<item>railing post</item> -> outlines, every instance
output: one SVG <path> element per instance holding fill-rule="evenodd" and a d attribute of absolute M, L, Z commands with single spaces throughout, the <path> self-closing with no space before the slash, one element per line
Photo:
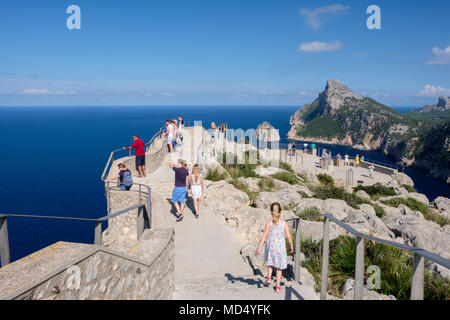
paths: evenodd
<path fill-rule="evenodd" d="M 148 228 L 151 229 L 152 225 L 152 216 L 151 199 L 151 189 L 149 186 L 148 190 L 147 205 L 147 215 L 148 219 L 147 224 L 148 222 Z"/>
<path fill-rule="evenodd" d="M 328 270 L 329 248 L 329 220 L 325 215 L 324 219 L 323 240 L 322 263 L 321 287 L 320 298 L 322 300 L 326 300 L 327 298 L 327 290 Z"/>
<path fill-rule="evenodd" d="M 354 294 L 354 300 L 363 300 L 363 294 L 364 272 L 364 239 L 361 237 L 357 237 L 356 242 L 356 254 L 355 271 Z"/>
<path fill-rule="evenodd" d="M 294 262 L 295 266 L 294 269 L 294 273 L 295 281 L 301 282 L 300 281 L 300 271 L 301 263 L 300 259 L 301 251 L 301 244 L 300 225 L 300 218 L 299 218 L 296 223 L 296 234 L 295 251 Z"/>
<path fill-rule="evenodd" d="M 141 184 L 139 184 L 139 197 L 138 195 L 139 199 L 138 200 L 140 205 L 142 203 L 141 196 Z"/>
<path fill-rule="evenodd" d="M 138 208 L 137 231 L 137 238 L 139 239 L 142 235 L 144 231 L 144 207 L 142 204 L 142 206 Z"/>
<path fill-rule="evenodd" d="M 415 253 L 414 255 L 413 268 L 412 282 L 411 291 L 411 300 L 423 300 L 424 296 L 424 258 L 421 256 Z"/>
<path fill-rule="evenodd" d="M 110 190 L 110 182 L 108 181 L 106 185 L 106 189 L 107 205 L 107 213 L 109 214 L 111 211 L 111 207 Z"/>
<path fill-rule="evenodd" d="M 96 221 L 95 224 L 95 229 L 94 244 L 97 245 L 101 246 L 102 244 L 102 221 Z"/>
<path fill-rule="evenodd" d="M 0 267 L 3 267 L 10 263 L 10 253 L 9 240 L 8 233 L 7 220 L 7 216 L 0 216 Z"/>
<path fill-rule="evenodd" d="M 131 149 L 129 149 L 129 155 L 131 158 Z"/>

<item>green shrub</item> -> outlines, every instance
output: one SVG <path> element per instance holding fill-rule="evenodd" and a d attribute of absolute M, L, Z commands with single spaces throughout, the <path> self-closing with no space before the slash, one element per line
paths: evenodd
<path fill-rule="evenodd" d="M 366 192 L 366 193 L 370 195 L 371 199 L 376 200 L 377 200 L 381 197 L 389 196 L 393 196 L 398 195 L 393 187 L 386 187 L 379 183 L 378 183 L 371 186 L 359 186 L 355 188 L 354 187 L 354 192 L 356 192 L 362 190 Z"/>
<path fill-rule="evenodd" d="M 232 184 L 235 188 L 244 192 L 249 196 L 250 201 L 250 205 L 253 205 L 253 203 L 255 199 L 258 194 L 258 192 L 250 191 L 243 182 L 238 180 L 239 179 L 233 179 Z"/>
<path fill-rule="evenodd" d="M 205 178 L 207 180 L 209 180 L 215 182 L 226 179 L 226 175 L 224 172 L 218 171 L 220 170 L 216 168 L 216 169 L 209 170 Z"/>
<path fill-rule="evenodd" d="M 407 191 L 411 193 L 412 192 L 417 192 L 417 190 L 413 187 L 409 185 L 403 184 L 402 187 L 404 187 Z"/>
<path fill-rule="evenodd" d="M 259 180 L 258 185 L 261 191 L 273 191 L 274 187 L 275 189 L 275 184 L 272 178 L 268 177 L 263 177 L 263 178 Z"/>
<path fill-rule="evenodd" d="M 240 177 L 259 177 L 255 171 L 256 167 L 260 164 L 259 159 L 256 164 L 250 164 L 250 152 L 248 151 L 244 153 L 244 157 L 240 159 L 235 155 L 229 153 L 228 156 L 229 158 L 233 159 L 232 163 L 227 163 L 227 154 L 223 153 L 218 155 L 218 160 L 233 179 L 236 179 Z M 258 159 L 256 154 L 255 158 Z"/>
<path fill-rule="evenodd" d="M 326 186 L 322 185 L 317 187 L 313 188 L 314 193 L 314 197 L 324 200 L 329 199 L 339 199 L 343 200 L 350 206 L 356 209 L 359 209 L 359 205 L 367 202 L 367 201 L 353 194 L 348 193 L 344 189 L 332 186 Z"/>
<path fill-rule="evenodd" d="M 293 173 L 295 173 L 292 167 L 289 163 L 284 162 L 280 162 L 280 168 L 290 172 Z"/>
<path fill-rule="evenodd" d="M 411 198 L 403 199 L 405 198 L 394 198 L 388 200 L 382 201 L 382 203 L 393 207 L 397 207 L 402 204 L 408 207 L 414 211 L 418 211 L 422 213 L 425 219 L 436 222 L 441 226 L 445 225 L 450 224 L 450 219 L 440 215 L 432 211 L 429 206 L 415 199 Z"/>
<path fill-rule="evenodd" d="M 322 185 L 329 186 L 334 186 L 334 179 L 330 176 L 326 174 L 318 174 L 317 177 L 319 181 Z"/>
<path fill-rule="evenodd" d="M 380 267 L 381 275 L 381 289 L 374 291 L 386 295 L 393 295 L 399 300 L 409 300 L 410 298 L 413 256 L 410 252 L 397 248 L 370 241 L 365 241 L 365 271 L 369 265 L 375 265 Z M 350 278 L 354 278 L 356 246 L 356 241 L 355 237 L 341 236 L 336 239 L 330 241 L 329 260 L 329 267 L 328 292 L 336 296 L 342 297 L 342 289 L 346 280 Z M 311 240 L 302 241 L 301 250 L 305 255 L 307 259 L 302 264 L 313 276 L 318 287 L 320 285 L 321 277 L 321 254 L 322 242 L 316 243 Z M 448 300 L 450 297 L 450 281 L 426 270 L 424 292 L 424 299 L 429 300 Z M 366 283 L 368 275 L 366 273 L 364 282 Z"/>
<path fill-rule="evenodd" d="M 298 216 L 298 217 L 304 220 L 313 221 L 322 221 L 324 220 L 319 209 L 315 207 L 310 207 L 312 208 L 307 208 L 300 212 L 295 214 Z"/>
<path fill-rule="evenodd" d="M 384 208 L 376 204 L 372 207 L 374 207 L 375 211 L 377 217 L 381 219 L 381 218 L 385 216 L 386 214 L 385 210 L 383 209 Z"/>
<path fill-rule="evenodd" d="M 278 180 L 280 180 L 288 183 L 292 185 L 299 184 L 301 183 L 301 180 L 294 174 L 290 172 L 278 172 L 274 174 L 273 173 L 272 177 Z"/>

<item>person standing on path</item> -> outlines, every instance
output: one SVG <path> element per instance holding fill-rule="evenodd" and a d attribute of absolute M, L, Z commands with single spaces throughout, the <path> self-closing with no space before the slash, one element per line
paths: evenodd
<path fill-rule="evenodd" d="M 359 165 L 360 159 L 358 153 L 355 158 L 355 166 L 358 167 L 359 167 Z"/>
<path fill-rule="evenodd" d="M 119 182 L 120 190 L 124 191 L 128 191 L 132 188 L 133 182 L 131 172 L 132 171 L 128 170 L 124 164 L 120 163 L 119 165 L 118 163 L 119 172 L 117 175 L 109 179 L 105 180 L 105 182 L 109 181 L 113 181 L 119 179 Z"/>
<path fill-rule="evenodd" d="M 124 150 L 129 150 L 133 148 L 135 148 L 136 160 L 136 170 L 137 170 L 139 174 L 138 178 L 145 177 L 146 177 L 145 155 L 145 144 L 143 140 L 139 139 L 137 134 L 133 134 L 134 143 L 129 147 L 123 147 Z"/>
<path fill-rule="evenodd" d="M 338 155 L 336 157 L 336 162 L 337 166 L 340 166 L 340 162 L 342 158 L 339 152 Z"/>
<path fill-rule="evenodd" d="M 304 143 L 304 153 L 308 153 L 307 152 L 308 143 Z"/>
<path fill-rule="evenodd" d="M 174 133 L 173 135 L 174 137 L 172 141 L 174 151 L 175 149 L 176 151 L 177 145 L 177 140 L 179 133 L 178 127 L 177 125 L 177 121 L 178 120 L 174 119 L 172 120 L 172 124 L 174 128 Z"/>
<path fill-rule="evenodd" d="M 183 219 L 183 215 L 185 204 L 186 196 L 189 186 L 189 173 L 187 167 L 186 161 L 179 159 L 177 165 L 172 163 L 168 163 L 175 173 L 175 186 L 172 195 L 172 201 L 178 213 L 177 222 L 181 221 Z"/>
<path fill-rule="evenodd" d="M 290 141 L 288 145 L 287 152 L 290 156 L 291 155 L 292 149 L 292 144 Z"/>
<path fill-rule="evenodd" d="M 192 173 L 190 176 L 190 181 L 192 197 L 194 202 L 194 213 L 196 218 L 199 218 L 199 214 L 200 200 L 204 192 L 204 186 L 203 179 L 200 173 L 198 164 L 196 164 L 193 168 Z"/>
<path fill-rule="evenodd" d="M 278 294 L 281 289 L 281 282 L 282 270 L 287 269 L 286 237 L 287 238 L 290 246 L 290 253 L 294 253 L 292 238 L 287 223 L 281 219 L 281 205 L 276 202 L 270 206 L 271 218 L 266 223 L 265 230 L 256 251 L 256 255 L 259 255 L 264 242 L 266 243 L 265 250 L 264 259 L 268 267 L 268 275 L 265 282 L 266 285 L 270 285 L 272 278 L 273 267 L 276 269 L 276 285 L 275 290 Z"/>
<path fill-rule="evenodd" d="M 185 123 L 181 115 L 179 117 L 178 115 L 179 125 L 178 123 L 179 130 L 179 134 L 178 134 L 180 138 L 180 144 L 183 145 L 183 139 L 184 129 Z"/>
<path fill-rule="evenodd" d="M 296 145 L 295 142 L 293 142 L 292 147 L 292 155 L 295 156 L 296 149 Z"/>
<path fill-rule="evenodd" d="M 166 131 L 165 135 L 167 138 L 168 152 L 171 153 L 173 152 L 173 146 L 174 132 L 174 128 L 171 122 L 172 121 L 167 120 L 165 121 L 166 125 Z"/>
<path fill-rule="evenodd" d="M 371 164 L 368 168 L 369 170 L 369 178 L 373 179 L 374 178 L 373 175 L 375 167 Z"/>
<path fill-rule="evenodd" d="M 344 166 L 349 166 L 350 162 L 349 164 L 349 155 L 347 154 L 345 154 L 344 159 Z"/>

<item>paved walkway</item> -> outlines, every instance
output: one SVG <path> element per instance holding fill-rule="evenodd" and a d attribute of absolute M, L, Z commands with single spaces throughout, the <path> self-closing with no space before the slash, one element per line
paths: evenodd
<path fill-rule="evenodd" d="M 210 300 L 221 299 L 259 299 L 263 300 L 282 299 L 317 299 L 311 288 L 302 288 L 299 284 L 284 281 L 288 288 L 283 288 L 282 293 L 276 294 L 272 287 L 263 287 L 263 276 L 255 276 L 249 263 L 244 261 L 240 254 L 243 244 L 236 239 L 230 229 L 213 212 L 209 212 L 207 208 L 201 207 L 199 212 L 200 218 L 196 219 L 193 214 L 193 201 L 188 201 L 182 222 L 176 223 L 175 210 L 169 201 L 173 189 L 174 171 L 168 166 L 169 160 L 175 163 L 185 150 L 181 147 L 176 153 L 166 155 L 158 169 L 150 174 L 145 178 L 134 178 L 136 182 L 148 184 L 152 187 L 152 193 L 163 199 L 162 204 L 164 219 L 175 228 L 175 279 L 176 287 L 173 299 L 206 299 Z M 187 140 L 183 146 L 189 146 L 191 141 Z"/>

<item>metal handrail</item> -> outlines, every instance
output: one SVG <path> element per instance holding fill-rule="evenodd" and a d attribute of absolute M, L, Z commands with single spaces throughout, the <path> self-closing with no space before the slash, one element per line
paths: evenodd
<path fill-rule="evenodd" d="M 145 230 L 151 227 L 151 209 L 148 205 L 150 203 L 148 199 L 147 204 L 141 203 L 107 215 L 97 219 L 69 217 L 51 216 L 16 214 L 0 214 L 0 265 L 3 267 L 10 263 L 10 250 L 8 233 L 7 222 L 8 217 L 36 218 L 39 219 L 56 219 L 63 220 L 82 221 L 95 222 L 94 239 L 94 245 L 102 245 L 102 222 L 103 222 L 133 210 L 138 209 L 137 234 L 139 239 Z M 148 193 L 148 198 L 151 196 Z"/>
<path fill-rule="evenodd" d="M 321 281 L 321 289 L 320 296 L 321 300 L 327 300 L 327 294 L 328 267 L 329 249 L 329 220 L 335 223 L 357 237 L 356 248 L 355 279 L 354 300 L 363 300 L 364 264 L 364 243 L 363 239 L 366 239 L 406 250 L 414 254 L 413 265 L 413 273 L 411 291 L 411 300 L 423 300 L 424 282 L 424 276 L 425 272 L 424 263 L 424 258 L 436 263 L 450 270 L 450 260 L 423 249 L 414 247 L 391 241 L 378 238 L 358 232 L 350 226 L 339 220 L 330 214 L 321 214 L 324 219 L 323 237 Z M 285 219 L 286 222 L 295 221 L 296 237 L 294 264 L 294 280 L 300 281 L 300 239 L 301 235 L 300 226 L 300 218 Z"/>
<path fill-rule="evenodd" d="M 450 269 L 450 260 L 444 258 L 421 248 L 416 248 L 398 243 L 386 240 L 363 234 L 357 231 L 350 226 L 337 219 L 330 214 L 324 214 L 323 242 L 321 292 L 320 294 L 321 300 L 326 300 L 327 296 L 328 263 L 329 249 L 329 221 L 332 221 L 350 233 L 357 237 L 356 246 L 355 280 L 354 295 L 354 300 L 363 300 L 364 266 L 364 239 L 370 240 L 403 249 L 414 253 L 412 282 L 411 291 L 411 300 L 423 300 L 424 284 L 424 275 L 425 271 L 424 264 L 424 258 L 434 262 L 446 268 Z"/>
<path fill-rule="evenodd" d="M 122 151 L 126 151 L 125 150 L 121 148 L 119 149 L 113 150 L 110 154 L 104 169 L 102 173 L 101 178 L 102 181 L 106 180 L 107 176 L 107 172 L 115 159 L 115 154 Z M 151 145 L 157 137 L 161 137 L 165 129 L 165 127 L 161 127 L 155 135 L 144 145 L 146 152 L 148 152 Z M 131 156 L 131 149 L 129 149 L 129 155 L 127 156 Z"/>
<path fill-rule="evenodd" d="M 386 167 L 397 170 L 399 169 L 399 166 L 389 164 L 382 162 L 369 159 L 367 159 L 365 158 L 363 162 L 361 159 L 361 162 L 373 163 L 374 164 Z"/>

